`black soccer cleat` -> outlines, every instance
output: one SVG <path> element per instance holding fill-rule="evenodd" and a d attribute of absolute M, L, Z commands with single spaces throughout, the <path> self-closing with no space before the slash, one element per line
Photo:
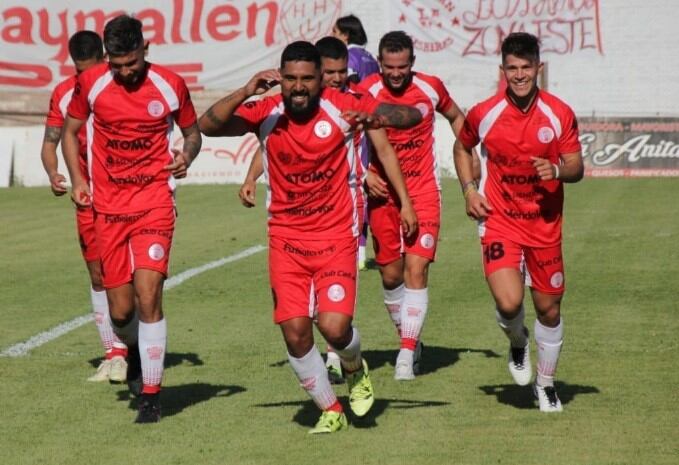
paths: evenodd
<path fill-rule="evenodd" d="M 135 423 L 154 423 L 159 422 L 161 417 L 160 394 L 156 393 L 157 394 L 141 394 L 138 409 L 138 414 Z"/>
<path fill-rule="evenodd" d="M 140 355 L 138 344 L 129 345 L 128 352 L 127 381 L 128 389 L 133 396 L 138 397 L 141 395 L 143 384 Z"/>

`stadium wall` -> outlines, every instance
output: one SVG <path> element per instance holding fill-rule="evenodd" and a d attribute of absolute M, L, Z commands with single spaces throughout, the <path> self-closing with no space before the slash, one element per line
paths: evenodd
<path fill-rule="evenodd" d="M 327 33 L 338 16 L 353 13 L 361 18 L 369 35 L 368 49 L 376 53 L 380 35 L 391 29 L 403 29 L 416 40 L 416 69 L 440 76 L 460 106 L 466 108 L 494 93 L 498 85 L 498 46 L 505 34 L 522 29 L 540 36 L 547 70 L 543 80 L 544 87 L 570 103 L 581 121 L 588 175 L 676 175 L 679 167 L 679 138 L 677 128 L 679 92 L 679 44 L 674 38 L 674 19 L 679 12 L 679 3 L 660 0 L 396 0 L 238 0 L 227 2 L 216 0 L 119 0 L 115 3 L 51 0 L 47 5 L 41 0 L 6 0 L 0 8 L 0 42 L 3 52 L 0 62 L 0 123 L 5 143 L 0 149 L 0 187 L 13 171 L 13 184 L 46 185 L 39 159 L 44 114 L 52 87 L 72 71 L 65 47 L 68 36 L 81 27 L 102 31 L 106 18 L 123 10 L 139 14 L 145 25 L 147 38 L 151 38 L 150 60 L 171 66 L 188 80 L 199 113 L 220 96 L 246 81 L 257 70 L 276 65 L 282 46 L 294 39 L 315 40 Z M 187 182 L 241 182 L 255 146 L 252 139 L 207 139 Z M 445 123 L 437 121 L 437 155 L 444 175 L 454 174 L 451 157 L 452 135 Z"/>

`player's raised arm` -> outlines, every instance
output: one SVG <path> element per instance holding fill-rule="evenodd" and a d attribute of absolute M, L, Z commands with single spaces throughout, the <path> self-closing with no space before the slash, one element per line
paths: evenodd
<path fill-rule="evenodd" d="M 278 70 L 270 69 L 255 74 L 248 82 L 245 86 L 218 101 L 209 108 L 199 119 L 199 127 L 201 132 L 208 136 L 238 136 L 243 135 L 251 130 L 250 126 L 241 118 L 234 115 L 235 110 L 246 100 L 254 95 L 260 95 L 276 85 L 280 82 L 280 74 Z"/>
<path fill-rule="evenodd" d="M 65 121 L 62 133 L 62 150 L 65 162 L 69 172 L 72 186 L 72 191 L 71 196 L 76 205 L 83 207 L 91 205 L 91 194 L 89 186 L 83 177 L 79 167 L 79 147 L 78 132 L 85 121 L 67 115 Z"/>
<path fill-rule="evenodd" d="M 380 103 L 375 112 L 375 115 L 379 116 L 383 126 L 387 126 L 402 129 L 406 129 L 416 125 L 422 121 L 422 115 L 419 110 L 411 106 L 394 104 Z"/>

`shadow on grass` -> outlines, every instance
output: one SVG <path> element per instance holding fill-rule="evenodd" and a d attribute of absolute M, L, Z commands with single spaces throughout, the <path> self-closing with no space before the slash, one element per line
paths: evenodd
<path fill-rule="evenodd" d="M 246 388 L 236 385 L 216 385 L 205 383 L 191 383 L 178 386 L 163 387 L 161 394 L 162 417 L 169 417 L 177 414 L 189 407 L 216 397 L 228 397 L 246 391 Z M 117 393 L 119 401 L 129 401 L 129 408 L 136 410 L 138 407 L 138 399 L 131 396 L 128 390 L 124 390 Z"/>
<path fill-rule="evenodd" d="M 186 363 L 192 366 L 201 366 L 205 364 L 197 353 L 167 353 L 165 357 L 165 368 L 177 366 Z M 99 357 L 88 360 L 88 363 L 94 368 L 98 367 L 103 360 L 103 357 Z"/>
<path fill-rule="evenodd" d="M 449 405 L 449 402 L 435 401 L 426 401 L 395 399 L 376 399 L 370 411 L 363 417 L 355 417 L 348 406 L 348 398 L 344 396 L 337 397 L 345 408 L 345 412 L 350 423 L 357 428 L 371 428 L 377 426 L 377 418 L 384 413 L 387 408 L 398 409 L 409 409 L 439 407 Z M 254 406 L 265 408 L 276 408 L 288 406 L 299 406 L 300 408 L 294 416 L 292 420 L 302 426 L 313 427 L 319 419 L 320 411 L 310 399 L 305 401 L 275 402 L 276 403 L 257 404 Z"/>
<path fill-rule="evenodd" d="M 524 386 L 520 386 L 513 384 L 503 384 L 501 385 L 495 385 L 479 386 L 479 389 L 488 395 L 492 395 L 496 396 L 499 403 L 509 405 L 519 409 L 535 409 L 537 405 L 537 399 L 535 399 L 532 389 L 532 385 Z M 577 395 L 584 394 L 597 394 L 600 392 L 598 388 L 590 386 L 577 385 L 556 381 L 555 385 L 559 398 L 564 406 L 567 404 Z"/>
<path fill-rule="evenodd" d="M 453 365 L 459 361 L 460 355 L 469 354 L 479 354 L 487 358 L 498 358 L 502 356 L 491 350 L 487 349 L 457 348 L 452 348 L 437 346 L 430 346 L 425 344 L 422 354 L 422 360 L 420 366 L 420 375 L 425 375 Z M 398 350 L 366 350 L 361 353 L 368 363 L 370 370 L 375 370 L 384 366 L 394 366 Z M 288 363 L 287 359 L 272 363 L 270 367 L 280 367 L 284 366 Z"/>

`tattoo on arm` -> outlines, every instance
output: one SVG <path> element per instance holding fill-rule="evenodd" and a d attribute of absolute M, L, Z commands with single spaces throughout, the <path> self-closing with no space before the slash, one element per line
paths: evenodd
<path fill-rule="evenodd" d="M 211 107 L 205 112 L 204 117 L 206 118 L 214 125 L 217 127 L 221 126 L 224 122 L 221 120 L 214 114 L 213 107 Z"/>
<path fill-rule="evenodd" d="M 49 142 L 57 144 L 59 143 L 61 138 L 62 127 L 46 126 L 44 136 L 44 142 Z"/>
<path fill-rule="evenodd" d="M 199 129 L 197 124 L 195 124 L 183 130 L 184 140 L 183 147 L 183 151 L 187 153 L 191 158 L 190 162 L 195 159 L 199 152 L 201 148 L 202 140 Z"/>
<path fill-rule="evenodd" d="M 383 118 L 387 125 L 393 127 L 401 129 L 409 128 L 417 124 L 422 121 L 422 115 L 416 108 L 403 105 L 397 105 L 381 103 L 376 110 L 375 114 Z"/>

